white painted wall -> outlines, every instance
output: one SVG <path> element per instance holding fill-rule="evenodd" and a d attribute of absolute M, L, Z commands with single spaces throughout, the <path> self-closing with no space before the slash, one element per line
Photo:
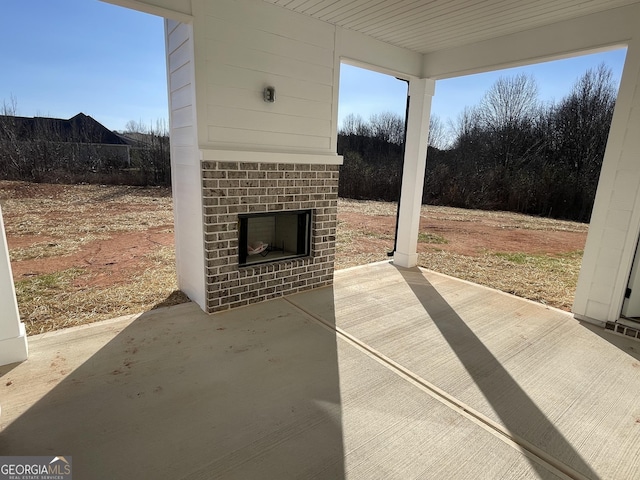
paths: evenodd
<path fill-rule="evenodd" d="M 200 158 L 197 139 L 193 34 L 191 25 L 170 20 L 165 21 L 170 124 L 172 181 L 176 253 L 176 263 L 179 288 L 201 307 L 205 309 L 205 274 L 203 221 Z"/>
<path fill-rule="evenodd" d="M 576 315 L 592 320 L 605 321 L 614 321 L 619 318 L 640 230 L 640 46 L 640 31 L 638 36 L 629 45 L 602 169 L 574 303 L 573 310 Z"/>
<path fill-rule="evenodd" d="M 248 0 L 219 0 L 215 2 L 194 0 L 198 95 L 202 109 L 198 112 L 200 148 L 243 150 L 336 154 L 332 143 L 332 132 L 335 127 L 333 107 L 334 89 L 334 26 L 265 3 Z M 276 103 L 268 103 L 263 100 L 263 91 L 267 85 L 276 88 Z"/>
<path fill-rule="evenodd" d="M 20 320 L 17 302 L 16 300 L 8 249 L 1 208 L 0 209 L 0 329 L 0 365 L 4 365 L 12 363 L 26 360 L 28 353 L 26 333 L 24 324 Z"/>

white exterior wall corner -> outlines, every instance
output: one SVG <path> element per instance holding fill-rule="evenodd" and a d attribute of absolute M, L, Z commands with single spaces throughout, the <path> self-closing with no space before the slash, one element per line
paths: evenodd
<path fill-rule="evenodd" d="M 640 122 L 640 36 L 636 36 L 629 44 L 620 87 L 604 158 L 582 264 L 577 286 L 573 310 L 577 317 L 599 321 L 614 321 L 619 318 L 640 231 L 640 138 L 638 134 Z M 640 16 L 636 10 L 635 22 L 640 21 Z"/>
<path fill-rule="evenodd" d="M 640 3 L 629 6 L 617 8 L 549 25 L 464 46 L 442 50 L 425 54 L 421 77 L 441 79 L 552 60 L 571 57 L 581 53 L 605 50 L 626 45 L 637 33 L 640 16 Z"/>
<path fill-rule="evenodd" d="M 26 360 L 28 355 L 27 338 L 24 324 L 20 320 L 18 307 L 16 299 L 11 267 L 1 208 L 0 209 L 0 304 L 2 307 L 0 310 L 0 365 L 5 365 Z"/>
<path fill-rule="evenodd" d="M 204 309 L 206 300 L 203 213 L 201 189 L 201 172 L 196 130 L 196 108 L 193 33 L 192 25 L 169 20 L 165 20 L 165 28 L 171 148 L 171 167 L 175 233 L 176 265 L 179 288 L 192 300 Z"/>

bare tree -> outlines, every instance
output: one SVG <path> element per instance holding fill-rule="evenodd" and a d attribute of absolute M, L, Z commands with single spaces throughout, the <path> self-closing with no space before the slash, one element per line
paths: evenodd
<path fill-rule="evenodd" d="M 370 117 L 369 123 L 372 135 L 382 141 L 400 145 L 404 142 L 404 119 L 399 115 L 392 112 L 382 112 L 384 113 L 372 114 Z"/>
<path fill-rule="evenodd" d="M 447 137 L 447 133 L 441 120 L 437 115 L 430 115 L 429 130 L 428 145 L 435 148 L 442 149 L 446 149 L 448 142 Z"/>
<path fill-rule="evenodd" d="M 344 118 L 342 122 L 342 126 L 339 131 L 339 135 L 350 135 L 371 136 L 371 131 L 370 126 L 364 121 L 360 115 L 351 113 Z"/>
<path fill-rule="evenodd" d="M 15 96 L 11 93 L 9 100 L 4 99 L 2 105 L 1 114 L 4 116 L 16 116 L 18 111 L 17 106 L 17 100 Z"/>
<path fill-rule="evenodd" d="M 584 170 L 601 162 L 607 138 L 616 98 L 616 90 L 612 80 L 612 71 L 602 63 L 595 69 L 589 69 L 576 82 L 570 94 L 561 101 L 554 112 L 555 128 L 559 148 L 566 161 L 575 169 L 578 174 L 582 174 Z"/>
<path fill-rule="evenodd" d="M 474 134 L 480 127 L 480 122 L 477 108 L 475 107 L 466 106 L 458 115 L 455 122 L 450 121 L 449 127 L 455 138 L 454 143 L 454 147 L 457 148 L 461 147 L 464 143 L 469 141 Z"/>
<path fill-rule="evenodd" d="M 170 184 L 170 156 L 169 133 L 165 119 L 158 119 L 154 124 L 146 125 L 144 122 L 131 120 L 126 123 L 125 130 L 125 135 L 136 143 L 132 149 L 131 156 L 132 162 L 131 166 L 133 170 L 139 172 L 140 177 L 147 183 L 156 184 Z"/>
<path fill-rule="evenodd" d="M 500 77 L 483 97 L 478 108 L 479 117 L 485 127 L 494 130 L 498 130 L 515 127 L 526 121 L 534 115 L 538 105 L 538 86 L 533 76 L 522 74 L 512 77 Z"/>
<path fill-rule="evenodd" d="M 614 110 L 617 92 L 613 83 L 611 70 L 601 63 L 597 68 L 588 70 L 576 81 L 570 94 L 563 98 L 552 114 L 554 155 L 558 166 L 567 169 L 568 174 L 566 180 L 569 190 L 574 192 L 572 209 L 579 212 L 578 218 L 588 220 L 591 211 Z"/>
<path fill-rule="evenodd" d="M 1 111 L 2 118 L 0 118 L 0 173 L 3 178 L 19 178 L 20 174 L 23 169 L 22 160 L 24 156 L 22 153 L 23 145 L 19 142 L 16 122 L 15 118 L 18 110 L 16 97 L 11 95 L 8 101 L 3 99 Z"/>
<path fill-rule="evenodd" d="M 141 121 L 130 120 L 126 123 L 124 131 L 126 133 L 145 133 L 147 129 L 143 122 Z"/>

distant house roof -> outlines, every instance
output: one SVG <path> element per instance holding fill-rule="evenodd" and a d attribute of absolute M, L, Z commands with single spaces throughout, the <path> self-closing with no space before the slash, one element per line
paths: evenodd
<path fill-rule="evenodd" d="M 128 141 L 117 134 L 111 131 L 91 117 L 80 113 L 69 119 L 63 119 L 40 117 L 26 117 L 0 116 L 0 121 L 11 126 L 20 140 L 29 140 L 44 134 L 47 139 L 56 140 L 60 142 L 88 143 L 122 145 L 128 145 Z"/>

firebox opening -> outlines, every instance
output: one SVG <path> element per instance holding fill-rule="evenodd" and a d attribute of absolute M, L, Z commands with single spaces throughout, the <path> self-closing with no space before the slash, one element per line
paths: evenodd
<path fill-rule="evenodd" d="M 311 226 L 311 209 L 302 211 L 292 211 L 239 215 L 239 266 L 244 266 L 277 261 L 293 258 L 308 256 L 310 252 Z"/>

